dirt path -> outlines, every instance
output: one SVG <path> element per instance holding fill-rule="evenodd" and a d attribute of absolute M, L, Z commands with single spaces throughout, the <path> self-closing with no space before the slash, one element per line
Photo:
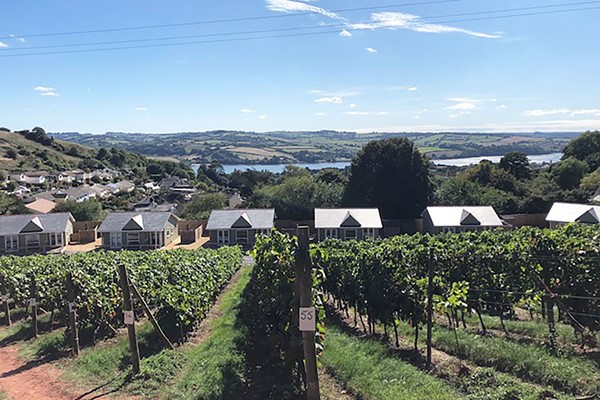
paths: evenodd
<path fill-rule="evenodd" d="M 18 347 L 15 345 L 0 348 L 0 392 L 3 392 L 9 399 L 20 400 L 31 400 L 35 399 L 56 400 L 70 400 L 77 397 L 75 390 L 60 380 L 61 371 L 51 364 L 37 361 L 25 361 L 19 358 L 18 353 Z"/>

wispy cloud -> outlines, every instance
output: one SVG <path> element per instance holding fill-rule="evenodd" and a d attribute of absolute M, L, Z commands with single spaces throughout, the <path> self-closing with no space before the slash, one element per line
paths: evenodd
<path fill-rule="evenodd" d="M 316 112 L 315 115 L 318 116 L 326 116 L 326 113 L 322 112 Z"/>
<path fill-rule="evenodd" d="M 489 34 L 465 29 L 446 25 L 426 23 L 421 17 L 413 14 L 394 12 L 381 12 L 371 14 L 371 22 L 351 24 L 350 27 L 357 30 L 369 30 L 382 29 L 399 30 L 403 29 L 426 33 L 460 33 L 475 37 L 492 39 L 501 38 L 500 34 Z"/>
<path fill-rule="evenodd" d="M 418 87 L 416 86 L 412 86 L 414 87 L 410 87 L 406 90 L 413 92 L 411 91 L 417 91 L 418 89 Z"/>
<path fill-rule="evenodd" d="M 390 86 L 386 88 L 386 90 L 391 91 L 416 91 L 419 89 L 418 86 L 404 86 L 398 85 L 400 86 Z"/>
<path fill-rule="evenodd" d="M 451 106 L 446 107 L 443 109 L 450 110 L 460 110 L 464 111 L 468 110 L 472 110 L 476 108 L 476 106 L 474 103 L 466 102 L 461 102 L 463 103 L 458 103 Z"/>
<path fill-rule="evenodd" d="M 9 46 L 5 43 L 0 41 L 0 48 L 5 48 Z"/>
<path fill-rule="evenodd" d="M 266 0 L 267 8 L 272 11 L 290 13 L 303 13 L 301 12 L 309 13 L 320 14 L 328 17 L 334 19 L 342 21 L 347 21 L 346 19 L 340 16 L 334 12 L 327 10 L 323 8 L 314 6 L 300 2 L 287 0 Z"/>
<path fill-rule="evenodd" d="M 600 109 L 578 109 L 574 110 L 568 109 L 555 109 L 547 110 L 538 109 L 534 110 L 528 110 L 523 113 L 524 116 L 538 117 L 563 114 L 574 116 L 581 115 L 585 115 L 600 116 Z"/>
<path fill-rule="evenodd" d="M 315 103 L 328 103 L 341 104 L 344 102 L 343 101 L 342 97 L 338 96 L 334 96 L 330 97 L 321 97 L 314 100 Z"/>
<path fill-rule="evenodd" d="M 43 96 L 60 96 L 56 91 L 55 89 L 51 87 L 41 86 L 36 86 L 38 87 L 34 87 L 33 90 L 38 92 Z"/>
<path fill-rule="evenodd" d="M 357 108 L 357 104 L 351 103 L 353 104 L 349 104 L 348 108 Z"/>
<path fill-rule="evenodd" d="M 147 107 L 137 107 L 136 106 L 135 111 L 147 111 Z"/>
<path fill-rule="evenodd" d="M 265 120 L 267 119 L 267 115 L 259 115 L 257 118 L 260 120 Z"/>
<path fill-rule="evenodd" d="M 239 110 L 241 111 L 239 112 L 244 113 L 255 113 L 257 110 L 245 108 Z"/>
<path fill-rule="evenodd" d="M 351 116 L 381 116 L 388 115 L 388 112 L 382 111 L 376 112 L 356 111 L 345 111 L 347 112 L 343 112 L 343 114 Z"/>
<path fill-rule="evenodd" d="M 366 51 L 370 53 L 377 53 L 378 51 L 377 49 L 370 47 L 365 48 Z"/>
<path fill-rule="evenodd" d="M 459 111 L 458 113 L 452 114 L 448 116 L 451 119 L 455 119 L 465 115 L 470 115 L 471 113 L 471 111 Z"/>
<path fill-rule="evenodd" d="M 345 37 L 351 37 L 352 35 L 352 33 L 345 29 L 344 29 L 340 32 L 340 36 Z"/>
<path fill-rule="evenodd" d="M 24 38 L 18 37 L 20 38 L 16 38 L 17 41 L 21 43 L 25 43 L 26 41 L 26 39 Z"/>

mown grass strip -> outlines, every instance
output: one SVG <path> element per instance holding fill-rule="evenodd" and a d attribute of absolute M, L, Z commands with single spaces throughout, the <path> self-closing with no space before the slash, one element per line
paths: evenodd
<path fill-rule="evenodd" d="M 466 359 L 478 365 L 492 367 L 504 372 L 508 372 L 520 378 L 547 385 L 563 392 L 577 394 L 590 394 L 600 392 L 600 374 L 592 362 L 579 358 L 562 358 L 554 356 L 544 349 L 534 345 L 516 343 L 503 338 L 476 335 L 460 330 L 456 332 L 458 343 L 454 332 L 448 329 L 437 327 L 433 333 L 433 346 L 455 356 Z"/>
<path fill-rule="evenodd" d="M 373 339 L 360 338 L 344 332 L 339 326 L 332 324 L 327 326 L 326 346 L 322 359 L 323 364 L 354 393 L 360 398 L 377 400 L 392 399 L 415 400 L 419 399 L 441 400 L 460 399 L 465 397 L 448 384 L 429 375 L 402 360 L 391 351 L 388 346 Z"/>
<path fill-rule="evenodd" d="M 182 373 L 173 386 L 164 391 L 161 398 L 168 399 L 211 399 L 242 398 L 244 387 L 244 369 L 245 365 L 244 354 L 238 347 L 238 342 L 243 338 L 243 334 L 236 324 L 236 318 L 243 291 L 249 281 L 251 269 L 247 267 L 242 269 L 240 278 L 231 291 L 225 294 L 222 298 L 219 310 L 223 316 L 212 321 L 210 328 L 211 334 L 207 341 L 200 345 L 192 348 L 187 352 L 188 361 L 183 369 Z"/>

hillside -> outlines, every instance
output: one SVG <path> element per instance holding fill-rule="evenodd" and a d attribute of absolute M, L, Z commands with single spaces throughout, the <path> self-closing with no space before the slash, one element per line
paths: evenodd
<path fill-rule="evenodd" d="M 169 157 L 192 162 L 206 162 L 217 161 L 224 164 L 314 162 L 346 161 L 352 158 L 368 141 L 393 137 L 406 137 L 412 140 L 422 152 L 436 158 L 444 158 L 501 155 L 511 151 L 520 151 L 530 154 L 539 154 L 559 152 L 568 141 L 580 134 L 575 132 L 541 133 L 471 133 L 450 132 L 436 133 L 361 133 L 328 131 L 306 132 L 288 132 L 284 131 L 259 133 L 255 132 L 227 131 L 171 133 L 159 134 L 129 133 L 119 133 L 111 132 L 99 135 L 72 133 L 57 133 L 55 137 L 94 147 L 119 147 L 152 157 Z"/>
<path fill-rule="evenodd" d="M 29 139 L 25 138 L 22 134 L 0 130 L 0 164 L 4 170 L 12 171 L 21 170 L 65 170 L 77 168 L 82 161 L 87 158 L 95 157 L 97 150 L 82 145 L 55 139 L 51 145 L 45 145 Z"/>

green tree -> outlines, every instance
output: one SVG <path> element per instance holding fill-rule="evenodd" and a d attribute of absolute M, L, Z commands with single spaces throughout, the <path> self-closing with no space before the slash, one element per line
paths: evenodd
<path fill-rule="evenodd" d="M 579 160 L 589 162 L 590 169 L 594 170 L 600 167 L 600 158 L 598 155 L 600 152 L 600 131 L 587 131 L 567 144 L 564 148 L 562 160 L 565 160 L 571 157 L 573 157 Z"/>
<path fill-rule="evenodd" d="M 518 179 L 521 180 L 529 179 L 531 176 L 531 170 L 529 161 L 526 154 L 521 152 L 511 152 L 504 155 L 501 159 L 499 163 L 499 167 L 512 175 Z"/>
<path fill-rule="evenodd" d="M 591 196 L 597 191 L 600 186 L 600 167 L 598 169 L 582 178 L 581 183 L 580 181 L 579 189 L 587 193 Z"/>
<path fill-rule="evenodd" d="M 586 162 L 573 157 L 569 157 L 554 165 L 551 170 L 551 174 L 556 182 L 562 189 L 569 190 L 577 188 L 588 170 L 588 166 Z"/>
<path fill-rule="evenodd" d="M 438 188 L 435 193 L 435 204 L 443 206 L 476 205 L 482 205 L 481 200 L 481 194 L 485 188 L 476 183 L 459 177 L 451 177 L 443 182 Z"/>
<path fill-rule="evenodd" d="M 66 202 L 59 204 L 54 208 L 53 212 L 70 212 L 77 221 L 98 221 L 103 220 L 106 215 L 105 211 L 102 209 L 102 205 L 95 199 L 90 199 L 81 202 L 77 202 L 73 200 L 67 200 Z"/>
<path fill-rule="evenodd" d="M 30 212 L 24 205 L 21 201 L 15 197 L 7 194 L 3 192 L 0 192 L 0 215 L 26 214 Z"/>
<path fill-rule="evenodd" d="M 191 220 L 207 220 L 212 210 L 226 208 L 228 203 L 228 199 L 226 195 L 222 193 L 208 193 L 206 194 L 197 194 L 193 196 L 189 203 L 184 206 L 180 214 L 180 218 Z"/>
<path fill-rule="evenodd" d="M 370 142 L 362 148 L 352 162 L 350 170 L 350 175 L 344 196 L 344 204 L 348 206 L 365 207 L 378 207 L 383 218 L 406 218 L 417 217 L 428 204 L 433 195 L 433 189 L 429 173 L 429 163 L 420 153 L 411 141 L 405 138 L 393 138 Z"/>
<path fill-rule="evenodd" d="M 7 157 L 8 157 L 14 160 L 15 159 L 16 159 L 18 155 L 16 150 L 12 148 L 9 148 L 6 153 Z"/>

